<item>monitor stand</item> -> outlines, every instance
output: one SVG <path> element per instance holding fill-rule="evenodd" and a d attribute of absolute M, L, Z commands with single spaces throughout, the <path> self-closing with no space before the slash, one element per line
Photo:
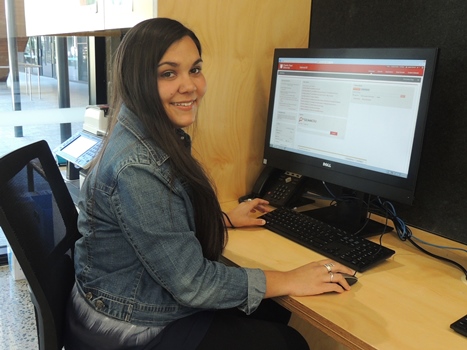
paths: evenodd
<path fill-rule="evenodd" d="M 71 162 L 69 161 L 67 161 L 66 168 L 66 179 L 71 180 L 75 180 L 79 179 L 79 174 L 80 168 Z"/>
<path fill-rule="evenodd" d="M 366 202 L 361 198 L 353 198 L 355 199 L 338 200 L 335 205 L 304 211 L 302 213 L 339 228 L 344 230 L 351 234 L 355 234 L 361 237 L 368 237 L 378 235 L 392 231 L 394 228 L 367 218 L 368 217 L 368 212 Z"/>

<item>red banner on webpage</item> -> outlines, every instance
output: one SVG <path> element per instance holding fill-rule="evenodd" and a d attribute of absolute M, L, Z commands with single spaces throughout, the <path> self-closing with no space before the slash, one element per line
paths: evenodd
<path fill-rule="evenodd" d="M 283 70 L 306 71 L 311 72 L 315 71 L 320 72 L 330 72 L 349 73 L 372 74 L 402 75 L 419 76 L 423 76 L 424 72 L 424 66 L 402 66 L 380 65 L 365 65 L 343 64 L 315 64 L 293 63 L 287 63 L 279 62 L 279 70 Z"/>

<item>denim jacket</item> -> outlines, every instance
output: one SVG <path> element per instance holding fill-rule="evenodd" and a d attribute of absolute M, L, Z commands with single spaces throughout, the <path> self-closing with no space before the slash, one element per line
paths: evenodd
<path fill-rule="evenodd" d="M 179 181 L 170 186 L 170 170 L 167 154 L 155 145 L 148 136 L 141 122 L 128 108 L 123 105 L 108 146 L 98 165 L 89 172 L 82 187 L 79 205 L 78 227 L 83 237 L 76 243 L 75 260 L 77 287 L 80 293 L 95 310 L 111 317 L 137 325 L 163 326 L 174 320 L 190 315 L 200 310 L 232 308 L 237 307 L 248 313 L 254 312 L 264 296 L 265 290 L 264 271 L 230 266 L 203 258 L 201 247 L 195 235 L 194 212 L 188 193 Z"/>

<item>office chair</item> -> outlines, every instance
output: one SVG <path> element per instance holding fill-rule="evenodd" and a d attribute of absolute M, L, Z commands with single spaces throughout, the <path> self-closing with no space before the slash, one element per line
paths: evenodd
<path fill-rule="evenodd" d="M 40 350 L 62 349 L 64 345 L 66 302 L 74 283 L 73 251 L 75 242 L 80 236 L 77 229 L 77 211 L 51 151 L 46 141 L 39 141 L 12 152 L 0 158 L 0 224 L 28 282 L 31 296 L 35 311 L 39 346 Z"/>

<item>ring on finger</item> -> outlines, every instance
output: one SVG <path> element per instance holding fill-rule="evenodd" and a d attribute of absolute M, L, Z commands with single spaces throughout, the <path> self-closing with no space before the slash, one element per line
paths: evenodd
<path fill-rule="evenodd" d="M 335 266 L 331 263 L 327 263 L 325 264 L 324 265 L 324 266 L 330 274 L 331 270 L 332 272 L 332 267 Z"/>
<path fill-rule="evenodd" d="M 330 278 L 330 283 L 334 282 L 333 281 L 334 274 L 331 272 L 329 272 Z"/>

